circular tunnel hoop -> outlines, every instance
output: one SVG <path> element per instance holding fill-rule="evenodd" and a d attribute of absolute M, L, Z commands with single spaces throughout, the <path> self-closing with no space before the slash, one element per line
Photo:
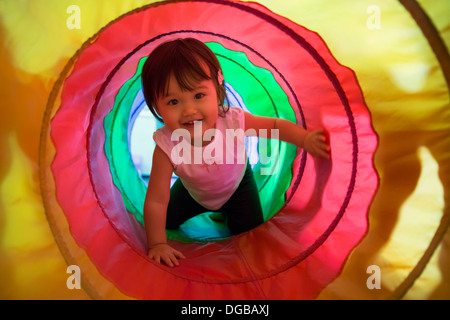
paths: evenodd
<path fill-rule="evenodd" d="M 352 144 L 353 150 L 352 169 L 350 181 L 345 198 L 337 215 L 327 229 L 316 241 L 313 245 L 293 259 L 289 265 L 294 265 L 300 262 L 313 252 L 323 243 L 339 222 L 344 213 L 349 202 L 355 185 L 358 147 L 356 141 L 357 137 L 356 132 L 356 128 L 352 112 L 347 98 L 339 82 L 334 74 L 318 52 L 309 45 L 304 38 L 298 36 L 292 38 L 302 47 L 306 46 L 307 50 L 320 66 L 327 76 L 338 94 L 344 108 L 347 114 L 353 142 Z M 206 34 L 224 38 L 238 43 L 242 46 L 254 52 L 270 65 L 273 66 L 267 59 L 247 45 L 236 40 L 222 35 L 198 30 L 179 30 L 179 31 L 161 34 L 139 45 L 125 56 L 113 69 L 109 74 L 103 83 L 97 95 L 94 103 L 91 109 L 91 113 L 88 130 L 87 140 L 88 160 L 89 174 L 94 191 L 99 204 L 103 212 L 107 211 L 101 202 L 101 193 L 96 191 L 93 173 L 95 172 L 90 166 L 93 157 L 89 155 L 92 149 L 91 128 L 95 122 L 94 118 L 99 102 L 101 98 L 115 74 L 130 57 L 147 45 L 163 38 L 177 34 Z M 290 194 L 281 210 L 287 205 L 294 195 L 297 189 L 303 174 L 307 154 L 303 153 L 299 171 L 296 177 L 293 188 Z M 292 94 L 303 117 L 303 113 L 297 97 L 287 81 L 286 83 Z M 272 68 L 285 80 L 283 75 L 274 67 Z M 303 125 L 306 130 L 307 126 L 305 121 Z M 94 141 L 94 146 L 98 143 Z M 114 221 L 110 223 L 114 226 Z"/>
<path fill-rule="evenodd" d="M 303 250 L 303 255 L 296 255 L 295 259 L 291 259 L 286 263 L 278 267 L 272 268 L 271 272 L 267 272 L 259 275 L 257 270 L 249 270 L 247 265 L 247 275 L 244 274 L 240 279 L 227 278 L 221 279 L 218 278 L 214 280 L 208 279 L 202 281 L 196 280 L 198 276 L 192 276 L 196 272 L 195 268 L 188 270 L 194 273 L 188 274 L 184 272 L 182 267 L 176 271 L 172 271 L 148 261 L 143 253 L 132 250 L 133 252 L 127 251 L 125 248 L 111 247 L 103 249 L 112 249 L 116 250 L 120 249 L 122 253 L 130 257 L 136 254 L 141 257 L 133 261 L 137 264 L 128 265 L 131 269 L 142 268 L 142 270 L 156 277 L 160 276 L 169 281 L 173 281 L 166 275 L 176 276 L 180 279 L 196 282 L 200 286 L 210 283 L 233 284 L 233 288 L 221 286 L 217 296 L 223 296 L 227 293 L 234 292 L 234 297 L 247 297 L 256 295 L 256 297 L 267 296 L 264 289 L 267 284 L 264 280 L 276 276 L 286 279 L 286 276 L 305 280 L 299 273 L 293 272 L 299 268 L 291 269 L 308 256 L 318 255 L 326 246 L 321 246 L 329 237 L 335 229 L 338 223 L 343 217 L 346 209 L 349 216 L 348 208 L 351 198 L 351 193 L 347 192 L 347 194 L 337 216 L 333 220 L 324 233 L 311 244 L 307 246 L 307 250 Z M 359 150 L 357 144 L 359 141 L 356 136 L 357 132 L 354 119 L 354 112 L 358 112 L 358 118 L 364 122 L 363 127 L 369 122 L 369 128 L 370 123 L 368 114 L 360 95 L 359 85 L 352 87 L 351 92 L 354 110 L 350 108 L 349 102 L 342 88 L 336 75 L 332 72 L 330 67 L 326 63 L 326 62 L 304 38 L 300 37 L 306 44 L 306 48 L 301 47 L 310 53 L 310 55 L 315 55 L 322 58 L 318 60 L 321 61 L 320 67 L 326 71 L 331 72 L 331 74 L 326 74 L 328 78 L 332 83 L 340 99 L 344 106 L 347 116 L 348 125 L 350 126 L 350 136 L 353 143 L 352 150 L 352 163 L 353 168 L 349 186 L 352 190 L 355 185 L 357 163 Z M 269 12 L 264 8 L 259 7 L 256 9 L 254 4 L 247 4 L 245 5 L 235 2 L 209 1 L 211 2 L 197 1 L 193 1 L 188 4 L 200 3 L 205 4 L 214 4 L 227 6 L 240 9 L 246 13 L 253 14 L 264 21 L 264 24 L 268 22 L 276 26 L 287 24 L 291 27 L 298 27 L 287 20 L 282 23 L 278 20 Z M 242 245 L 248 237 L 252 237 L 257 235 L 261 235 L 261 230 L 269 227 L 274 231 L 277 224 L 288 216 L 287 212 L 282 212 L 282 214 L 278 215 L 276 221 L 273 219 L 261 227 L 244 235 L 233 238 L 232 243 L 240 257 L 244 259 L 249 258 L 247 255 L 249 254 Z M 98 260 L 95 254 L 97 248 L 87 245 L 93 239 L 88 239 L 90 235 L 83 234 L 83 230 L 77 230 L 82 225 L 73 226 L 72 233 L 77 236 L 82 236 L 76 241 L 81 241 L 82 246 L 86 248 L 92 260 L 96 261 L 100 268 L 104 262 Z M 373 132 L 368 130 L 364 132 L 364 140 L 369 141 L 369 148 L 364 152 L 367 152 L 366 158 L 370 159 L 376 143 L 373 137 Z M 114 241 L 120 241 L 119 238 L 126 240 L 129 235 L 126 235 L 112 224 L 109 225 L 115 229 L 113 233 L 107 228 L 105 230 L 111 238 L 117 239 Z M 359 205 L 359 209 L 363 208 L 367 209 L 368 204 L 373 193 L 375 184 L 372 178 L 369 190 L 365 193 L 365 201 Z M 118 279 L 109 274 L 108 278 L 121 288 L 126 292 L 131 292 L 127 282 L 123 278 Z M 164 292 L 153 292 L 130 293 L 142 297 L 147 297 L 164 296 Z M 353 74 L 333 61 L 334 68 L 342 68 L 340 76 L 350 76 L 352 81 L 356 81 Z M 356 243 L 365 231 L 364 222 L 360 233 L 352 243 L 345 244 L 345 250 L 351 250 Z M 132 14 L 141 12 L 147 9 L 156 8 L 155 6 L 147 6 L 123 16 L 115 21 L 115 23 Z M 60 123 L 56 120 L 54 131 L 55 149 L 61 146 L 56 135 L 57 129 Z M 301 175 L 302 177 L 307 164 L 306 157 L 304 153 L 301 162 Z M 59 195 L 58 199 L 62 208 L 67 208 L 68 203 L 67 200 Z M 296 33 L 288 27 L 284 27 L 283 33 L 291 36 Z M 52 169 L 60 169 L 61 162 L 55 161 L 58 159 L 58 152 Z M 317 284 L 313 294 L 314 296 L 325 285 L 323 284 Z M 60 110 L 55 117 L 59 120 L 64 118 L 65 113 Z M 95 120 L 94 113 L 90 112 L 89 128 Z M 338 270 L 329 271 L 329 281 L 335 276 Z M 312 127 L 316 127 L 318 123 L 316 118 L 308 119 L 313 123 Z M 298 178 L 292 189 L 296 190 L 301 181 Z M 87 46 L 78 52 L 81 60 L 83 58 L 82 51 L 90 46 Z M 106 28 L 101 30 L 96 41 L 98 41 L 104 35 L 101 34 Z M 181 287 L 187 284 L 182 284 L 181 280 L 177 280 L 177 284 Z M 89 180 L 92 181 L 91 170 L 89 170 Z M 89 153 L 89 157 L 99 155 L 97 154 Z M 176 4 L 179 7 L 185 4 L 181 2 Z M 320 50 L 325 50 L 325 54 L 330 55 L 326 48 Z M 69 214 L 68 218 L 71 223 L 73 218 Z M 282 295 L 282 291 L 275 291 L 279 293 L 276 296 Z M 298 31 L 307 32 L 299 27 Z M 369 175 L 373 172 L 373 168 L 370 168 Z M 91 137 L 91 131 L 88 132 L 87 136 Z M 64 86 L 62 81 L 57 84 Z M 302 296 L 303 293 L 297 293 L 298 296 Z M 74 70 L 70 77 L 74 77 Z M 297 97 L 294 94 L 294 98 L 298 101 Z M 79 179 L 87 179 L 84 176 Z M 291 201 L 293 193 L 291 193 L 290 199 Z M 101 236 L 99 233 L 94 236 Z M 109 242 L 104 245 L 111 245 Z M 266 10 L 263 14 L 261 10 Z M 360 135 L 363 130 L 359 130 Z M 320 246 L 322 250 L 317 250 Z M 50 108 L 54 106 L 49 104 Z M 91 139 L 86 138 L 88 142 Z M 93 217 L 94 211 L 90 217 Z M 109 27 L 115 26 L 110 24 Z M 172 5 L 171 9 L 175 8 Z M 77 64 L 74 64 L 76 69 Z M 336 160 L 340 159 L 337 156 Z M 267 250 L 261 253 L 266 253 Z M 250 284 L 245 284 L 250 281 Z M 366 212 L 363 213 L 365 217 Z M 321 44 L 315 44 L 320 46 Z M 330 56 L 328 59 L 332 59 Z M 304 122 L 306 124 L 308 120 Z M 360 139 L 363 137 L 357 137 Z"/>

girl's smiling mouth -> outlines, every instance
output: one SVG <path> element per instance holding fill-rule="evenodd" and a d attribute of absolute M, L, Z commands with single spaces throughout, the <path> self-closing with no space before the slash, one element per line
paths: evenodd
<path fill-rule="evenodd" d="M 195 119 L 197 120 L 192 120 L 183 122 L 182 125 L 187 126 L 201 125 L 203 120 L 204 119 Z"/>

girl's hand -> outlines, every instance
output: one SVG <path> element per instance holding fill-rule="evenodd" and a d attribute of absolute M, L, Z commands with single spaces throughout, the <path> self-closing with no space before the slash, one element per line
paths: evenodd
<path fill-rule="evenodd" d="M 305 138 L 304 143 L 304 149 L 310 154 L 315 157 L 317 156 L 329 159 L 330 157 L 330 146 L 328 145 L 326 137 L 323 130 L 319 129 L 308 133 Z"/>
<path fill-rule="evenodd" d="M 162 243 L 153 245 L 149 248 L 148 256 L 152 259 L 161 264 L 161 260 L 170 267 L 177 266 L 179 265 L 178 259 L 184 259 L 185 257 L 181 252 L 174 249 L 165 243 Z"/>

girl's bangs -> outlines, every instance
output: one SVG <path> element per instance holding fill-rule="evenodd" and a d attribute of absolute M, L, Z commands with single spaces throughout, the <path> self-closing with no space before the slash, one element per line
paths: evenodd
<path fill-rule="evenodd" d="M 174 64 L 170 74 L 173 74 L 178 84 L 182 90 L 191 91 L 201 82 L 205 80 L 209 80 L 213 79 L 209 75 L 210 69 L 206 62 L 203 62 L 200 57 L 194 57 L 196 56 L 189 57 L 184 55 L 181 59 L 177 59 L 179 63 Z M 167 79 L 166 86 L 167 91 L 168 89 L 169 79 Z"/>

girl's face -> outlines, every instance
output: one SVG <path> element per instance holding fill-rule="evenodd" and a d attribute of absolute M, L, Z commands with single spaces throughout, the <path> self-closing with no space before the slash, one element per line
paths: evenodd
<path fill-rule="evenodd" d="M 192 91 L 182 90 L 172 73 L 169 80 L 168 93 L 157 98 L 157 111 L 163 119 L 165 124 L 172 132 L 177 129 L 186 129 L 190 134 L 192 145 L 194 142 L 194 138 L 202 138 L 205 131 L 216 127 L 216 121 L 218 117 L 218 101 L 216 89 L 212 80 L 204 80 L 197 83 Z M 199 133 L 198 128 L 201 124 L 201 137 L 195 137 L 194 133 Z M 207 141 L 202 143 L 205 145 L 210 141 Z M 194 131 L 194 126 L 198 129 Z"/>

